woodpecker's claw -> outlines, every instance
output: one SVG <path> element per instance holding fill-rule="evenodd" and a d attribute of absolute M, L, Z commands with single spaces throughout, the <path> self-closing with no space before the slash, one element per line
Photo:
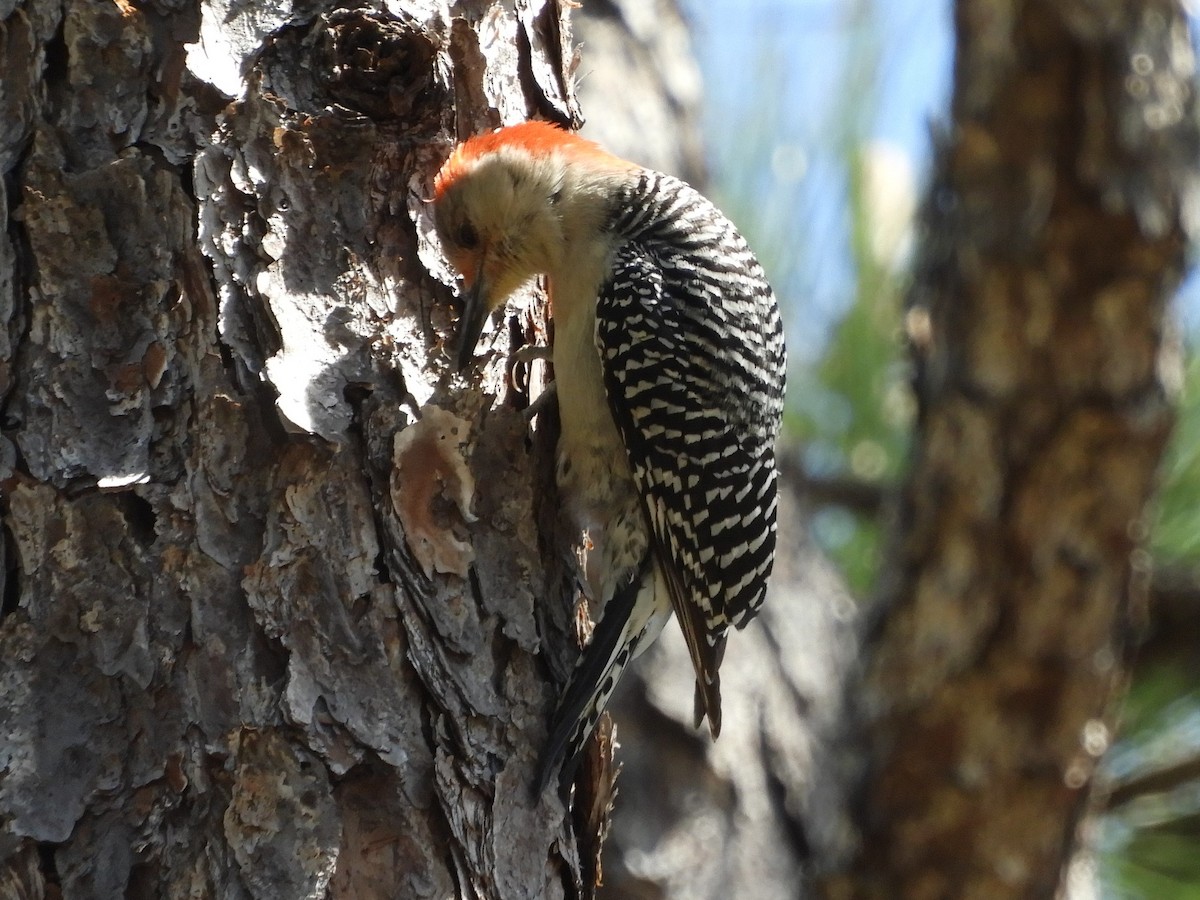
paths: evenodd
<path fill-rule="evenodd" d="M 513 363 L 522 363 L 527 365 L 537 360 L 548 361 L 552 359 L 552 347 L 533 344 L 525 344 L 512 353 Z"/>

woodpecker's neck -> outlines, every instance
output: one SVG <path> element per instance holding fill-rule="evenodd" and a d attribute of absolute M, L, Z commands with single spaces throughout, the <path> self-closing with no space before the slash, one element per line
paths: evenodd
<path fill-rule="evenodd" d="M 613 498 L 593 496 L 600 486 L 631 485 L 627 461 L 606 399 L 600 358 L 596 348 L 596 312 L 598 295 L 611 270 L 616 249 L 628 238 L 611 224 L 618 217 L 623 187 L 638 178 L 637 172 L 613 173 L 567 169 L 559 214 L 564 237 L 562 252 L 547 271 L 554 324 L 553 360 L 560 398 L 570 398 L 560 402 L 561 430 L 559 456 L 574 461 L 570 473 L 560 473 L 560 487 L 573 517 L 582 528 L 605 522 L 616 513 L 608 507 Z"/>
<path fill-rule="evenodd" d="M 560 221 L 563 239 L 556 257 L 548 261 L 547 274 L 550 280 L 552 308 L 558 326 L 579 313 L 593 318 L 597 292 L 609 269 L 614 251 L 629 238 L 624 230 L 614 226 L 627 199 L 626 186 L 636 178 L 636 171 L 599 170 L 568 166 L 562 172 Z"/>

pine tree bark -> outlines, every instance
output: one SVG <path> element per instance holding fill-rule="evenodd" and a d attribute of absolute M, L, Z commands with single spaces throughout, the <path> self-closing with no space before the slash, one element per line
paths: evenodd
<path fill-rule="evenodd" d="M 0 164 L 4 169 L 0 263 L 4 613 L 0 629 L 0 895 L 39 898 L 557 897 L 574 894 L 580 876 L 573 832 L 556 797 L 533 800 L 528 787 L 554 694 L 538 633 L 564 636 L 571 592 L 559 555 L 534 524 L 550 500 L 544 442 L 531 444 L 519 406 L 528 398 L 504 368 L 512 341 L 546 339 L 536 304 L 524 302 L 496 330 L 492 356 L 476 378 L 452 377 L 442 343 L 453 330 L 451 279 L 432 242 L 425 204 L 433 174 L 457 137 L 538 114 L 568 123 L 576 119 L 564 11 L 558 2 L 399 4 L 354 10 L 277 2 L 0 2 Z"/>

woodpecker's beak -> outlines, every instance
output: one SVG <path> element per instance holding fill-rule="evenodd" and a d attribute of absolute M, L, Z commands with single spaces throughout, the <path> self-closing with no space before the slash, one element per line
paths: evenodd
<path fill-rule="evenodd" d="M 465 296 L 465 303 L 459 323 L 459 329 L 457 357 L 457 370 L 462 373 L 471 362 L 488 314 L 486 299 L 487 295 L 481 271 Z"/>

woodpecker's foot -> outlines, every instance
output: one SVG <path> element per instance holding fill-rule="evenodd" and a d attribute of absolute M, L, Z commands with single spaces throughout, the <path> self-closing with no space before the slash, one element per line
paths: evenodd
<path fill-rule="evenodd" d="M 528 395 L 531 390 L 530 366 L 534 360 L 550 361 L 552 350 L 548 347 L 527 343 L 509 355 L 508 371 L 511 384 L 519 392 Z M 544 409 L 550 390 L 548 389 L 532 401 L 523 413 L 527 425 L 540 412 Z M 548 388 L 553 388 L 552 382 Z"/>

